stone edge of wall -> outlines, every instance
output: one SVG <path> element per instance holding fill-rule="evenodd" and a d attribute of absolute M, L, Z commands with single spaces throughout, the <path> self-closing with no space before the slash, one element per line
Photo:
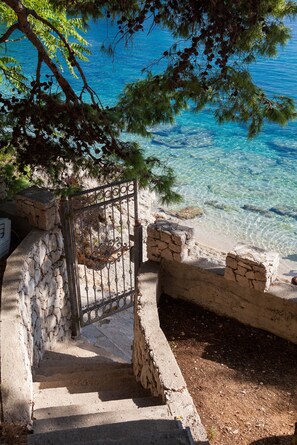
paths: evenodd
<path fill-rule="evenodd" d="M 29 358 L 26 353 L 24 344 L 20 332 L 21 319 L 18 300 L 19 284 L 23 277 L 22 271 L 24 262 L 31 249 L 33 244 L 41 239 L 44 232 L 36 229 L 31 231 L 18 247 L 8 259 L 3 279 L 1 310 L 1 386 L 2 404 L 4 414 L 17 412 L 17 416 L 21 419 L 27 420 L 31 418 L 31 414 L 33 399 L 33 388 L 32 375 L 28 370 L 30 367 Z"/>
<path fill-rule="evenodd" d="M 55 342 L 69 337 L 71 332 L 71 314 L 67 283 L 66 267 L 63 251 L 63 241 L 61 232 L 58 227 L 54 227 L 50 232 L 34 228 L 19 245 L 7 260 L 6 269 L 3 277 L 1 307 L 1 380 L 2 418 L 8 422 L 30 423 L 32 415 L 33 395 L 32 367 L 37 366 L 46 349 L 50 349 Z"/>
<path fill-rule="evenodd" d="M 296 286 L 285 283 L 273 283 L 268 292 L 258 291 L 254 289 L 239 286 L 238 283 L 230 281 L 210 270 L 202 269 L 193 262 L 177 263 L 163 259 L 160 264 L 161 271 L 160 278 L 160 285 L 163 292 L 171 297 L 189 301 L 221 315 L 233 318 L 243 323 L 269 332 L 297 345 L 297 299 Z"/>
<path fill-rule="evenodd" d="M 159 266 L 152 261 L 148 261 L 142 265 L 137 282 L 137 300 L 135 305 L 134 328 L 133 361 L 133 370 L 137 380 L 155 396 L 161 396 L 162 400 L 167 405 L 170 412 L 176 419 L 180 420 L 184 427 L 190 428 L 195 441 L 201 444 L 208 444 L 206 432 L 202 424 L 181 372 L 165 336 L 160 327 L 157 306 L 157 301 L 159 285 Z"/>

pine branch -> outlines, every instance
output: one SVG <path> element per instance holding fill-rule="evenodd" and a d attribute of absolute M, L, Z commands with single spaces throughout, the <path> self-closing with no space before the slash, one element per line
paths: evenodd
<path fill-rule="evenodd" d="M 3 0 L 5 4 L 11 8 L 16 14 L 18 18 L 18 25 L 20 30 L 26 35 L 28 39 L 34 46 L 37 50 L 41 57 L 44 62 L 53 73 L 58 83 L 65 95 L 68 102 L 78 103 L 78 97 L 69 83 L 61 73 L 58 68 L 56 64 L 53 62 L 44 46 L 41 41 L 33 30 L 28 20 L 28 11 L 26 7 L 18 0 Z"/>
<path fill-rule="evenodd" d="M 16 23 L 9 27 L 8 30 L 4 33 L 0 39 L 0 44 L 5 43 L 13 32 L 18 29 L 19 29 L 19 25 L 20 24 Z"/>

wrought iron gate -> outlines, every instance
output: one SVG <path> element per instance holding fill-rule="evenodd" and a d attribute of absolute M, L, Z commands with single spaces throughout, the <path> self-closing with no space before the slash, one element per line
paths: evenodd
<path fill-rule="evenodd" d="M 132 306 L 134 302 L 135 286 L 135 280 L 142 257 L 142 228 L 138 221 L 137 188 L 137 181 L 121 181 L 80 192 L 62 200 L 61 205 L 61 217 L 65 243 L 65 250 L 72 309 L 73 323 L 73 335 L 77 335 L 81 327 L 99 320 Z"/>

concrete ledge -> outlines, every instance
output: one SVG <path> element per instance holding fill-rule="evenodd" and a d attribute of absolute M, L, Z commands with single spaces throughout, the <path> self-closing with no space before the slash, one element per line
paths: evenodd
<path fill-rule="evenodd" d="M 138 279 L 137 300 L 135 304 L 134 333 L 133 356 L 133 369 L 137 380 L 141 382 L 144 387 L 149 389 L 153 395 L 162 397 L 163 401 L 167 404 L 172 415 L 181 421 L 184 426 L 190 428 L 194 438 L 199 443 L 208 444 L 206 433 L 187 388 L 186 384 L 165 336 L 160 328 L 157 307 L 157 302 L 159 275 L 159 269 L 156 263 L 148 261 L 142 266 L 140 275 Z"/>
<path fill-rule="evenodd" d="M 237 282 L 229 281 L 213 270 L 204 270 L 194 263 L 175 263 L 171 261 L 161 260 L 161 269 L 160 284 L 163 292 L 172 297 L 186 300 L 197 304 L 220 315 L 228 316 L 248 325 L 265 330 L 294 343 L 297 344 L 297 287 L 286 283 L 274 283 L 266 293 L 255 289 L 239 286 Z"/>

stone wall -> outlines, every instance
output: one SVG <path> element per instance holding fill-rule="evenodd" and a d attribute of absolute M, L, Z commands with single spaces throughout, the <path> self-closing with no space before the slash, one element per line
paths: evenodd
<path fill-rule="evenodd" d="M 68 292 L 67 277 L 63 239 L 60 227 L 55 225 L 48 231 L 33 229 L 20 244 L 8 259 L 3 279 L 1 314 L 1 391 L 4 417 L 4 421 L 13 421 L 30 422 L 32 413 L 32 367 L 37 366 L 45 351 L 50 348 L 59 340 L 63 340 L 71 336 L 71 310 Z"/>
<path fill-rule="evenodd" d="M 149 389 L 153 395 L 160 396 L 167 405 L 171 414 L 182 422 L 184 427 L 190 427 L 193 436 L 196 441 L 202 444 L 208 444 L 206 433 L 189 392 L 183 377 L 165 336 L 160 328 L 157 307 L 159 269 L 157 265 L 149 261 L 142 265 L 140 274 L 138 278 L 137 299 L 135 306 L 134 325 L 133 362 L 133 370 L 136 377 L 144 387 Z"/>
<path fill-rule="evenodd" d="M 27 347 L 31 366 L 37 367 L 43 355 L 45 350 L 50 349 L 55 342 L 70 336 L 71 320 L 71 312 L 70 303 L 67 292 L 67 283 L 66 266 L 63 251 L 63 238 L 60 230 L 57 228 L 52 231 L 40 234 L 37 238 L 30 251 L 24 260 L 23 269 L 23 278 L 19 285 L 19 301 L 20 313 L 24 330 L 24 339 L 27 343 Z"/>
<path fill-rule="evenodd" d="M 268 252 L 262 249 L 253 247 L 253 248 L 240 243 L 234 250 L 228 253 L 226 258 L 225 279 L 236 282 L 241 286 L 247 287 L 261 291 L 268 291 L 271 285 L 277 279 L 277 271 L 279 263 L 279 254 L 274 252 Z"/>
<path fill-rule="evenodd" d="M 193 234 L 193 229 L 173 223 L 160 219 L 162 220 L 156 220 L 155 223 L 149 225 L 147 229 L 147 255 L 149 260 L 160 262 L 162 258 L 179 262 L 186 260 L 189 256 L 191 252 L 191 241 Z"/>
<path fill-rule="evenodd" d="M 212 264 L 208 267 L 207 262 L 190 256 L 181 261 L 177 261 L 173 258 L 169 259 L 161 257 L 155 260 L 160 263 L 162 272 L 160 279 L 161 291 L 173 297 L 188 300 L 221 315 L 226 315 L 251 326 L 263 329 L 297 344 L 297 309 L 296 286 L 275 281 L 277 273 L 278 254 L 239 244 L 234 250 L 227 254 L 226 260 L 227 264 L 225 268 L 221 267 L 216 267 Z M 155 243 L 162 239 L 162 234 L 158 233 Z M 153 244 L 153 239 L 148 246 L 148 252 Z M 186 233 L 182 239 L 186 239 Z M 150 231 L 152 237 L 154 232 Z"/>
<path fill-rule="evenodd" d="M 20 192 L 16 195 L 16 205 L 19 215 L 27 219 L 28 223 L 43 230 L 49 230 L 59 223 L 58 201 L 56 199 L 53 193 L 45 189 L 36 186 L 32 186 Z"/>

